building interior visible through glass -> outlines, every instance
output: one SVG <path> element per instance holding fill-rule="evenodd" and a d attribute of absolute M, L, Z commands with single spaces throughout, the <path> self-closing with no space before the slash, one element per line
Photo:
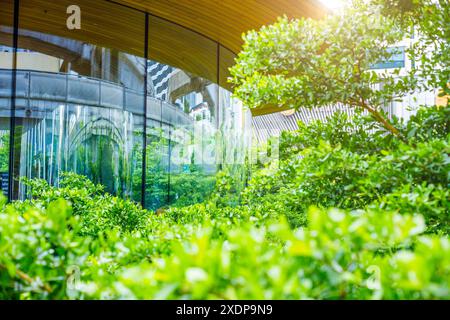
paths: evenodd
<path fill-rule="evenodd" d="M 249 148 L 251 116 L 221 83 L 227 69 L 232 62 L 232 53 L 215 42 L 172 23 L 136 10 L 101 0 L 93 7 L 90 0 L 76 1 L 21 0 L 18 14 L 17 47 L 14 51 L 14 5 L 12 0 L 0 0 L 0 170 L 3 191 L 7 193 L 10 185 L 10 197 L 24 199 L 27 195 L 26 187 L 18 181 L 18 177 L 41 178 L 57 185 L 62 172 L 70 171 L 86 175 L 95 182 L 105 185 L 107 191 L 139 201 L 143 200 L 147 208 L 156 209 L 169 205 L 183 205 L 198 202 L 207 197 L 214 187 L 216 170 L 225 167 L 239 178 L 237 184 L 242 183 L 245 175 L 245 162 Z M 81 30 L 69 30 L 66 25 L 67 15 L 66 10 L 69 5 L 79 5 L 81 9 Z M 142 168 L 144 153 L 146 157 L 146 168 Z"/>

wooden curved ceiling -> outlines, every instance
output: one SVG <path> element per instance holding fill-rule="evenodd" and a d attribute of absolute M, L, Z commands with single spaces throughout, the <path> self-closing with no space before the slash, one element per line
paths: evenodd
<path fill-rule="evenodd" d="M 259 29 L 262 25 L 272 23 L 280 16 L 286 15 L 290 17 L 303 17 L 320 18 L 325 12 L 325 8 L 316 0 L 113 0 L 113 2 L 121 3 L 150 13 L 181 25 L 204 35 L 218 42 L 235 53 L 239 52 L 242 42 L 242 33 L 254 29 Z"/>
<path fill-rule="evenodd" d="M 219 71 L 208 66 L 208 59 L 202 59 L 207 56 L 211 57 L 215 55 L 209 42 L 191 39 L 194 35 L 177 30 L 178 36 L 167 37 L 166 33 L 172 28 L 177 29 L 176 25 L 171 27 L 167 23 L 164 27 L 156 28 L 162 23 L 150 24 L 150 39 L 152 38 L 152 24 L 157 32 L 153 34 L 160 39 L 173 39 L 179 46 L 168 45 L 156 56 L 161 60 L 170 64 L 178 66 L 176 55 L 171 53 L 182 47 L 194 49 L 193 53 L 196 58 L 194 62 L 189 58 L 183 63 L 184 69 L 195 72 L 202 68 L 202 75 L 210 79 L 218 72 L 218 82 L 220 86 L 232 90 L 227 80 L 229 75 L 228 68 L 234 64 L 234 55 L 240 51 L 243 42 L 242 34 L 250 30 L 258 29 L 263 25 L 275 22 L 278 17 L 285 15 L 291 18 L 309 17 L 314 18 L 321 18 L 326 12 L 326 8 L 316 0 L 111 0 L 146 12 L 194 31 L 207 37 L 224 46 L 220 50 Z M 251 110 L 253 115 L 259 115 L 282 111 L 278 106 L 266 106 Z M 157 52 L 149 40 L 149 53 Z M 161 43 L 155 47 L 165 47 Z M 191 50 L 184 50 L 185 54 Z"/>
<path fill-rule="evenodd" d="M 145 29 L 145 12 L 149 12 L 148 53 L 150 59 L 176 67 L 219 83 L 223 87 L 231 89 L 227 83 L 228 69 L 234 62 L 234 54 L 239 52 L 242 44 L 242 34 L 248 30 L 259 29 L 262 25 L 274 22 L 279 16 L 298 17 L 306 16 L 319 19 L 326 11 L 317 0 L 57 0 L 20 0 L 19 29 L 46 34 L 111 48 L 138 56 L 144 57 Z M 68 30 L 66 26 L 67 7 L 73 4 L 80 5 L 82 13 L 82 30 Z M 0 24 L 12 26 L 12 0 L 0 0 Z M 19 37 L 19 47 L 40 51 L 36 45 L 29 46 L 25 36 L 20 30 Z M 281 110 L 277 108 L 264 107 L 259 110 L 252 109 L 252 114 L 260 114 Z M 11 37 L 10 33 L 2 36 Z M 217 43 L 223 45 L 218 48 Z"/>

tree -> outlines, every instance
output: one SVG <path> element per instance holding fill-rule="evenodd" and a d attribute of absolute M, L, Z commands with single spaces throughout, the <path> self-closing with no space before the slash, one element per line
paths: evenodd
<path fill-rule="evenodd" d="M 242 51 L 237 58 L 237 64 L 231 68 L 232 77 L 230 81 L 235 85 L 235 93 L 248 107 L 277 106 L 283 108 L 320 107 L 332 104 L 342 103 L 358 109 L 366 110 L 387 130 L 401 139 L 406 140 L 401 133 L 389 120 L 381 108 L 386 104 L 399 98 L 414 90 L 418 80 L 412 76 L 399 76 L 399 69 L 389 72 L 377 72 L 369 68 L 379 61 L 389 60 L 393 52 L 387 49 L 405 36 L 394 20 L 381 14 L 375 6 L 359 4 L 357 8 L 351 8 L 340 14 L 330 15 L 321 20 L 280 18 L 275 24 L 263 27 L 258 31 L 250 31 L 244 37 L 245 43 Z"/>
<path fill-rule="evenodd" d="M 412 69 L 412 73 L 424 80 L 422 84 L 425 89 L 442 88 L 442 95 L 450 94 L 450 27 L 450 2 L 447 0 L 372 0 L 372 5 L 380 6 L 383 14 L 394 19 L 400 28 L 407 30 L 415 29 L 416 37 L 416 41 L 414 46 L 409 51 L 413 58 L 420 62 L 420 67 Z"/>

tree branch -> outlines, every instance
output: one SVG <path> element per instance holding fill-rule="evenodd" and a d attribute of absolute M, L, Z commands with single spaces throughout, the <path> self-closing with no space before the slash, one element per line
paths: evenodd
<path fill-rule="evenodd" d="M 15 270 L 15 275 L 20 279 L 31 285 L 32 284 L 36 281 L 35 280 L 27 274 L 18 269 Z M 39 287 L 48 293 L 51 293 L 52 291 L 51 287 L 47 284 L 43 283 L 44 284 L 39 285 Z M 8 269 L 2 264 L 0 264 L 0 269 Z"/>
<path fill-rule="evenodd" d="M 385 129 L 386 129 L 398 138 L 405 143 L 408 143 L 408 141 L 400 131 L 395 127 L 379 112 L 374 108 L 368 106 L 366 102 L 361 97 L 361 101 L 355 105 L 361 107 L 366 110 L 371 114 L 373 118 L 382 124 Z"/>

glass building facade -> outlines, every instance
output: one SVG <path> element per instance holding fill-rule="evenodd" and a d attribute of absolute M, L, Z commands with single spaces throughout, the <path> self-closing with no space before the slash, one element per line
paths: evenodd
<path fill-rule="evenodd" d="M 148 209 L 157 209 L 173 205 L 185 205 L 201 201 L 210 195 L 215 185 L 215 173 L 223 168 L 239 177 L 244 177 L 251 137 L 251 115 L 230 93 L 227 83 L 228 69 L 233 63 L 234 53 L 217 43 L 195 32 L 156 16 L 104 0 L 95 1 L 95 7 L 90 0 L 41 0 L 0 0 L 0 177 L 3 192 L 11 199 L 23 199 L 29 194 L 19 177 L 41 178 L 57 186 L 62 173 L 68 171 L 85 175 L 95 182 L 105 185 L 107 191 L 143 203 Z"/>

